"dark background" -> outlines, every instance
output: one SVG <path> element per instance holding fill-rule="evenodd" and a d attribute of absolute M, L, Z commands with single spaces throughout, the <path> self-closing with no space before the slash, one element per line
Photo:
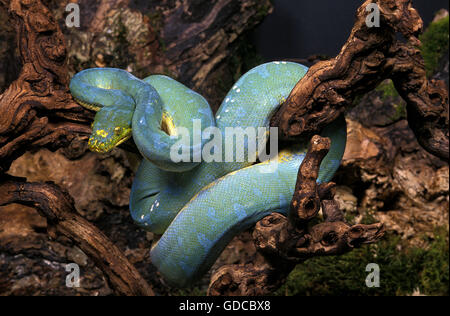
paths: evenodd
<path fill-rule="evenodd" d="M 306 58 L 314 54 L 321 54 L 329 56 L 336 56 L 348 37 L 354 22 L 354 16 L 357 9 L 361 4 L 362 0 L 347 0 L 343 1 L 329 0 L 310 0 L 306 1 L 294 0 L 273 0 L 274 10 L 272 14 L 266 17 L 262 24 L 256 29 L 252 39 L 259 53 L 267 60 L 290 58 Z M 414 0 L 412 6 L 418 10 L 424 22 L 424 28 L 432 21 L 436 12 L 442 8 L 449 9 L 449 4 L 447 0 Z"/>
<path fill-rule="evenodd" d="M 275 11 L 265 18 L 270 0 L 76 0 L 82 9 L 82 28 L 69 30 L 64 23 L 66 0 L 41 0 L 46 3 L 63 30 L 68 54 L 70 76 L 86 68 L 105 66 L 132 70 L 140 79 L 155 73 L 170 75 L 205 96 L 213 108 L 217 109 L 228 91 L 244 72 L 264 61 L 289 58 L 304 59 L 313 54 L 336 55 L 348 37 L 353 24 L 356 9 L 365 0 L 273 0 Z M 448 196 L 448 164 L 425 152 L 418 143 L 406 120 L 406 106 L 391 82 L 387 81 L 354 102 L 354 107 L 348 111 L 348 154 L 335 179 L 337 196 L 344 207 L 346 219 L 352 224 L 382 222 L 388 230 L 386 237 L 375 245 L 366 245 L 345 255 L 312 258 L 299 265 L 276 295 L 333 295 L 449 295 Z M 79 214 L 94 224 L 120 248 L 159 295 L 205 295 L 210 279 L 208 274 L 196 286 L 183 290 L 168 287 L 151 263 L 148 254 L 157 236 L 142 230 L 131 219 L 128 204 L 131 186 L 140 156 L 121 149 L 105 155 L 83 152 L 83 146 L 77 144 L 72 148 L 53 152 L 46 149 L 26 153 L 14 161 L 8 173 L 32 182 L 52 181 L 73 196 Z M 102 273 L 91 259 L 66 238 L 48 238 L 47 221 L 32 207 L 13 204 L 0 207 L 0 295 L 113 295 Z M 0 5 L 0 94 L 17 78 L 22 66 L 18 61 L 16 30 L 8 18 L 7 7 Z M 216 268 L 226 264 L 249 263 L 254 260 L 255 248 L 251 232 L 247 231 L 228 246 L 216 264 Z M 447 1 L 422 0 L 413 2 L 427 26 L 437 10 L 448 7 Z M 367 263 L 378 263 L 381 268 L 381 288 L 367 288 L 364 284 Z M 73 261 L 81 266 L 81 288 L 65 287 L 66 272 L 65 265 Z M 432 77 L 448 80 L 448 44 L 445 53 L 438 57 L 442 60 Z M 48 113 L 40 108 L 38 119 L 56 123 L 57 117 L 49 108 Z M 205 21 L 213 7 L 225 4 L 217 18 Z M 204 26 L 201 32 L 182 33 L 193 24 Z M 258 49 L 248 43 L 250 32 Z M 11 139 L 10 129 L 6 129 L 6 143 Z"/>

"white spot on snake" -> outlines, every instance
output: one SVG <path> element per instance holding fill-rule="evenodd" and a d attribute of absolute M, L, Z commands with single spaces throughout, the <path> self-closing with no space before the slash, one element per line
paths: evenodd
<path fill-rule="evenodd" d="M 231 103 L 234 103 L 235 102 L 234 98 L 232 101 L 231 99 Z"/>
<path fill-rule="evenodd" d="M 279 64 L 281 63 L 279 62 L 273 62 L 278 65 Z"/>
<path fill-rule="evenodd" d="M 238 93 L 242 90 L 239 89 L 237 89 L 236 92 Z"/>
<path fill-rule="evenodd" d="M 219 115 L 215 117 L 217 118 L 215 119 L 220 119 L 221 116 Z"/>
<path fill-rule="evenodd" d="M 144 219 L 144 215 L 142 215 L 141 218 L 142 221 Z"/>
<path fill-rule="evenodd" d="M 227 98 L 225 101 L 226 103 L 230 101 L 230 98 Z"/>
<path fill-rule="evenodd" d="M 226 108 L 225 113 L 228 113 L 229 111 L 229 109 L 227 109 Z"/>
<path fill-rule="evenodd" d="M 282 64 L 287 64 L 287 62 L 283 61 Z"/>
<path fill-rule="evenodd" d="M 234 86 L 233 89 L 234 90 L 238 89 L 238 86 Z"/>

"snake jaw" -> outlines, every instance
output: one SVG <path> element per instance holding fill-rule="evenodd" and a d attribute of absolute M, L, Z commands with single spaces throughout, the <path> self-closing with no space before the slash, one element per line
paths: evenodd
<path fill-rule="evenodd" d="M 131 138 L 131 128 L 130 131 L 128 135 L 117 142 L 115 146 L 116 147 L 125 142 Z"/>
<path fill-rule="evenodd" d="M 100 110 L 101 110 L 102 106 L 97 105 L 82 101 L 79 99 L 75 97 L 73 97 L 76 102 L 77 103 L 83 107 L 89 110 L 97 112 Z"/>
<path fill-rule="evenodd" d="M 131 128 L 115 127 L 113 131 L 107 131 L 102 129 L 94 130 L 89 139 L 88 144 L 89 149 L 94 152 L 99 153 L 108 153 L 114 148 L 118 146 L 126 141 L 131 138 L 132 133 L 131 132 Z"/>

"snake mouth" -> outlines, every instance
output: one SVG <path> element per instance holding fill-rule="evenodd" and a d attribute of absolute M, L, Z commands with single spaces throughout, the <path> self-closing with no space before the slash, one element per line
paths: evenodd
<path fill-rule="evenodd" d="M 131 132 L 125 136 L 117 141 L 116 142 L 112 141 L 108 142 L 100 141 L 96 138 L 90 138 L 88 142 L 88 146 L 91 151 L 102 154 L 107 153 L 111 151 L 116 147 L 125 142 L 129 139 L 131 138 Z"/>
<path fill-rule="evenodd" d="M 117 142 L 114 146 L 115 147 L 116 147 L 122 144 L 131 138 L 131 130 L 130 133 L 126 136 Z"/>
<path fill-rule="evenodd" d="M 82 101 L 79 99 L 75 97 L 72 98 L 77 102 L 75 103 L 77 103 L 83 107 L 89 110 L 91 110 L 97 112 L 103 107 L 93 104 L 86 102 Z"/>

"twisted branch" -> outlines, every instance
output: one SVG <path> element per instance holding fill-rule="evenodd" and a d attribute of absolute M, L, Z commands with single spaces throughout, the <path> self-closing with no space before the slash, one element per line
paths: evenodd
<path fill-rule="evenodd" d="M 33 207 L 37 209 L 41 215 L 47 219 L 47 229 L 50 237 L 55 238 L 58 234 L 66 236 L 88 256 L 89 256 L 104 273 L 110 287 L 119 295 L 155 295 L 151 288 L 125 256 L 99 229 L 77 214 L 72 197 L 53 183 L 30 183 L 18 178 L 9 177 L 0 184 L 0 206 L 16 203 Z"/>
<path fill-rule="evenodd" d="M 57 23 L 47 8 L 38 0 L 0 0 L 2 5 L 7 7 L 16 26 L 21 61 L 23 65 L 20 75 L 0 97 L 0 206 L 15 203 L 33 206 L 47 219 L 50 237 L 61 234 L 71 239 L 85 253 L 90 257 L 105 274 L 110 286 L 116 294 L 131 295 L 153 295 L 152 289 L 129 262 L 123 253 L 97 228 L 76 213 L 73 199 L 59 187 L 51 183 L 29 183 L 24 179 L 14 178 L 4 174 L 9 168 L 12 162 L 28 150 L 44 147 L 55 150 L 63 147 L 67 156 L 75 157 L 85 152 L 87 138 L 91 131 L 89 126 L 93 116 L 74 102 L 68 88 L 69 81 L 65 41 Z"/>
<path fill-rule="evenodd" d="M 330 140 L 316 135 L 311 140 L 309 149 L 299 169 L 295 193 L 290 205 L 289 217 L 276 213 L 267 216 L 257 223 L 253 232 L 253 237 L 257 251 L 251 263 L 236 265 L 227 265 L 222 267 L 212 276 L 208 291 L 208 295 L 267 295 L 279 288 L 296 265 L 312 257 L 330 255 L 340 255 L 364 244 L 375 243 L 384 235 L 384 228 L 382 224 L 364 225 L 360 224 L 351 226 L 344 221 L 344 216 L 334 198 L 334 183 L 328 183 L 320 185 L 316 182 L 321 162 L 330 149 Z M 325 221 L 309 228 L 308 223 L 316 217 L 321 207 Z"/>
<path fill-rule="evenodd" d="M 420 42 L 418 38 L 423 26 L 423 22 L 409 0 L 367 0 L 357 11 L 355 24 L 348 39 L 338 56 L 332 59 L 314 64 L 299 82 L 271 121 L 271 125 L 279 127 L 280 138 L 286 140 L 295 140 L 302 136 L 311 136 L 338 117 L 343 111 L 351 105 L 356 97 L 371 91 L 387 78 L 392 79 L 397 90 L 407 104 L 408 121 L 420 144 L 429 152 L 445 160 L 449 159 L 449 135 L 448 92 L 444 83 L 427 79 L 424 62 L 419 49 Z M 366 25 L 367 12 L 366 7 L 373 3 L 377 4 L 380 11 L 380 27 L 370 27 Z M 397 40 L 399 34 L 408 41 L 404 43 Z"/>
<path fill-rule="evenodd" d="M 120 251 L 97 229 L 76 214 L 71 197 L 53 184 L 28 183 L 21 179 L 9 177 L 5 175 L 14 160 L 30 149 L 44 147 L 54 150 L 65 147 L 68 157 L 76 157 L 84 152 L 93 116 L 73 101 L 68 89 L 67 60 L 64 37 L 49 10 L 38 0 L 0 0 L 1 4 L 8 8 L 16 27 L 20 57 L 23 66 L 20 75 L 0 97 L 0 205 L 19 203 L 34 206 L 48 219 L 50 234 L 60 233 L 69 237 L 98 264 L 105 273 L 113 289 L 119 294 L 149 295 L 153 292 Z M 370 91 L 387 78 L 391 78 L 400 94 L 407 101 L 408 121 L 421 145 L 430 152 L 448 160 L 448 93 L 441 82 L 428 80 L 425 75 L 424 63 L 418 49 L 418 35 L 422 29 L 422 21 L 409 0 L 368 0 L 358 9 L 355 25 L 348 40 L 337 57 L 314 65 L 297 85 L 272 120 L 271 125 L 279 127 L 281 139 L 295 140 L 301 136 L 311 136 L 335 119 L 351 104 L 356 96 Z M 316 186 L 315 181 L 322 156 L 329 148 L 326 140 L 314 137 L 308 156 L 300 169 L 289 218 L 275 213 L 258 222 L 253 234 L 258 251 L 253 264 L 222 267 L 212 278 L 208 294 L 268 294 L 279 286 L 294 266 L 312 256 L 341 254 L 363 244 L 377 241 L 383 234 L 382 224 L 348 226 L 333 197 L 333 183 Z M 365 23 L 366 7 L 370 3 L 378 4 L 381 14 L 381 28 L 368 28 Z M 306 224 L 317 215 L 321 205 L 325 221 L 310 228 Z M 396 40 L 398 32 L 407 40 L 406 44 Z"/>

